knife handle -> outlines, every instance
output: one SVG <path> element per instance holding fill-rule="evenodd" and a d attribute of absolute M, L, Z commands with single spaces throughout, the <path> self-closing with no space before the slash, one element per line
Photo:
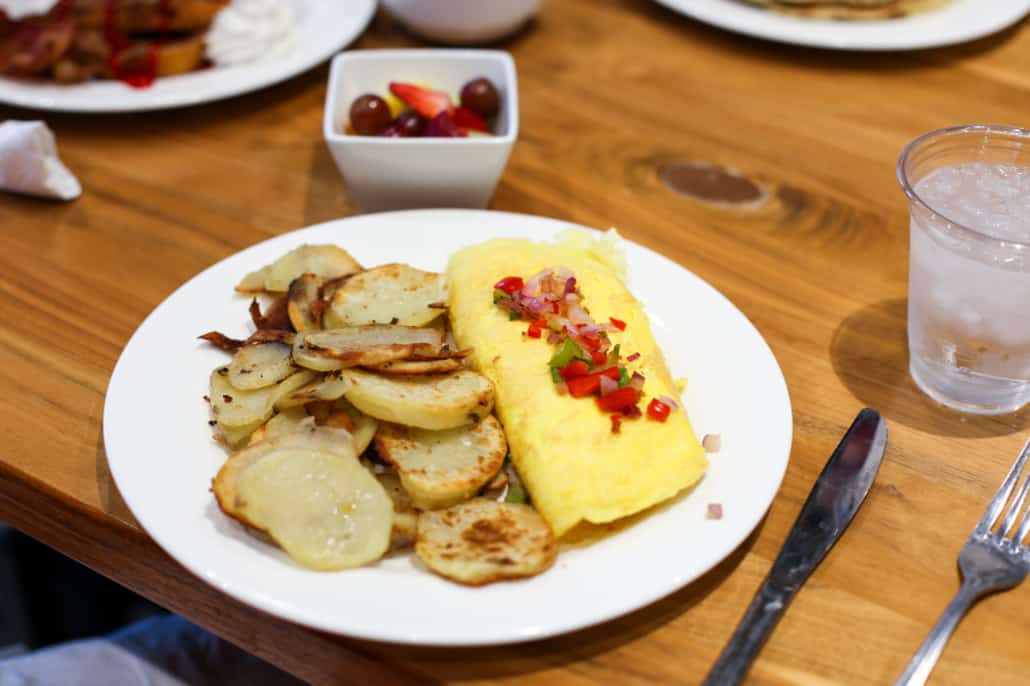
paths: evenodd
<path fill-rule="evenodd" d="M 768 578 L 754 598 L 731 638 L 701 686 L 734 686 L 741 683 L 755 657 L 778 622 L 794 593 L 780 588 L 774 588 Z"/>

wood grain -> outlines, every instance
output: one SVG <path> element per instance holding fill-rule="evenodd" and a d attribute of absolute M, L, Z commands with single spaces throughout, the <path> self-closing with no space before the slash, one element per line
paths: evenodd
<path fill-rule="evenodd" d="M 492 203 L 495 209 L 546 215 L 599 227 L 618 226 L 626 236 L 664 253 L 716 286 L 737 304 L 767 338 L 786 375 L 794 407 L 795 439 L 787 477 L 765 520 L 744 546 L 700 581 L 628 617 L 568 636 L 514 647 L 460 650 L 416 649 L 340 640 L 286 624 L 233 602 L 180 569 L 139 530 L 110 480 L 100 433 L 104 391 L 119 352 L 143 317 L 180 283 L 216 261 L 260 239 L 355 212 L 320 135 L 326 67 L 257 94 L 176 112 L 101 117 L 52 115 L 0 108 L 0 118 L 45 118 L 58 134 L 62 156 L 87 188 L 81 199 L 67 205 L 11 196 L 0 197 L 0 377 L 7 392 L 0 395 L 0 518 L 154 600 L 313 683 L 619 684 L 699 683 L 772 561 L 824 461 L 860 406 L 877 407 L 891 423 L 891 443 L 877 483 L 849 532 L 801 592 L 755 666 L 747 683 L 762 686 L 890 683 L 957 587 L 956 554 L 1030 428 L 1028 412 L 997 418 L 964 417 L 941 409 L 917 391 L 906 372 L 907 211 L 893 176 L 895 157 L 906 141 L 931 128 L 966 122 L 1023 124 L 1030 95 L 1030 31 L 1025 24 L 966 46 L 909 54 L 840 54 L 776 45 L 716 31 L 643 0 L 549 0 L 533 26 L 500 45 L 514 54 L 520 74 L 521 135 Z M 931 684 L 1013 686 L 1030 680 L 1030 584 L 975 607 L 950 644 Z M 748 212 L 711 206 L 672 193 L 656 176 L 660 164 L 683 161 L 721 164 L 764 186 L 771 199 Z M 356 47 L 369 48 L 420 44 L 382 15 Z"/>

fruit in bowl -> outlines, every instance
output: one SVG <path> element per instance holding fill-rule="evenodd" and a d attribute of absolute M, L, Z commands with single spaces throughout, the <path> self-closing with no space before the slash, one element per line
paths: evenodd
<path fill-rule="evenodd" d="M 465 137 L 477 135 L 493 135 L 491 122 L 500 110 L 500 96 L 495 85 L 486 77 L 478 77 L 463 84 L 457 104 L 446 92 L 405 82 L 390 82 L 388 89 L 390 94 L 387 98 L 370 93 L 359 96 L 351 104 L 348 121 L 343 126 L 343 131 L 350 135 L 404 138 L 425 137 Z"/>

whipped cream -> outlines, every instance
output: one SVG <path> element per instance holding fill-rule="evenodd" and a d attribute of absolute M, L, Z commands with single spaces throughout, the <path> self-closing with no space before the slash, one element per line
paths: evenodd
<path fill-rule="evenodd" d="M 228 66 L 237 65 L 279 57 L 291 50 L 295 41 L 295 16 L 282 0 L 232 0 L 231 4 L 217 15 L 206 38 L 207 56 L 215 65 Z"/>
<path fill-rule="evenodd" d="M 0 10 L 10 19 L 14 21 L 18 21 L 27 17 L 47 14 L 55 7 L 57 6 L 60 0 L 0 0 Z"/>

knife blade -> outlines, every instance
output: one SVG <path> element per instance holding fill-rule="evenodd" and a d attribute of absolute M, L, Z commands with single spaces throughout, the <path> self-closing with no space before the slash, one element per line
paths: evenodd
<path fill-rule="evenodd" d="M 887 439 L 887 424 L 875 410 L 865 408 L 858 415 L 821 472 L 770 571 L 731 638 L 701 686 L 731 686 L 740 683 L 758 653 L 796 593 L 829 551 L 857 512 L 874 482 L 885 450 Z"/>

